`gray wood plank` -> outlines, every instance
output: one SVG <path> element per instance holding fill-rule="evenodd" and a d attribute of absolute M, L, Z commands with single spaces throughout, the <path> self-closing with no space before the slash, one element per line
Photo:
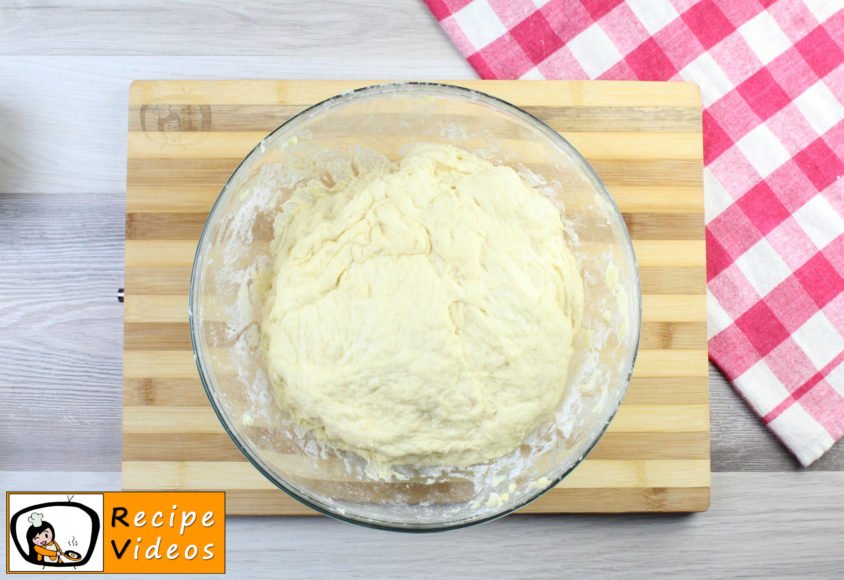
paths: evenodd
<path fill-rule="evenodd" d="M 34 56 L 0 56 L 0 123 L 5 133 L 0 142 L 0 191 L 16 193 L 111 193 L 125 189 L 128 92 L 130 81 L 137 79 L 272 79 L 319 78 L 448 79 L 471 78 L 475 76 L 468 64 L 457 55 L 434 52 L 426 59 L 405 59 L 405 52 L 399 49 L 387 59 L 373 54 L 350 57 L 337 48 L 330 56 L 313 56 L 308 51 L 296 56 L 281 57 L 271 56 L 163 57 L 157 56 Z"/>
<path fill-rule="evenodd" d="M 26 2 L 4 2 L 0 9 L 0 55 L 167 55 L 178 56 L 201 55 L 271 55 L 277 58 L 297 58 L 306 50 L 309 57 L 335 58 L 339 55 L 385 60 L 398 54 L 408 64 L 453 57 L 455 50 L 423 3 L 418 0 L 368 0 L 364 2 L 350 2 L 346 0 L 323 0 L 307 2 L 279 2 L 275 0 L 187 0 L 108 3 L 101 0 L 30 0 Z"/>
<path fill-rule="evenodd" d="M 116 289 L 123 284 L 123 195 L 0 195 L 0 403 L 0 468 L 116 470 L 120 464 L 122 305 L 116 301 Z M 79 459 L 70 459 L 69 449 L 78 453 Z"/>
<path fill-rule="evenodd" d="M 709 512 L 689 516 L 677 515 L 653 516 L 510 516 L 495 522 L 449 533 L 418 536 L 368 530 L 323 518 L 233 517 L 227 520 L 227 573 L 235 578 L 324 578 L 328 577 L 405 578 L 455 577 L 486 578 L 493 572 L 496 577 L 521 578 L 594 577 L 607 578 L 649 578 L 790 577 L 839 578 L 844 564 L 844 502 L 840 502 L 844 473 L 800 473 L 721 473 L 713 476 L 713 503 Z M 0 473 L 5 489 L 53 489 L 57 480 L 69 489 L 115 489 L 117 473 Z"/>
<path fill-rule="evenodd" d="M 0 140 L 0 192 L 47 193 L 112 193 L 125 187 L 126 114 L 129 82 L 136 79 L 162 78 L 201 79 L 356 78 L 413 79 L 474 78 L 474 72 L 442 32 L 422 2 L 415 0 L 368 0 L 364 3 L 341 0 L 281 3 L 271 0 L 228 1 L 224 0 L 170 2 L 163 0 L 109 4 L 96 0 L 70 0 L 58 3 L 45 0 L 0 2 L 0 124 L 5 132 Z"/>

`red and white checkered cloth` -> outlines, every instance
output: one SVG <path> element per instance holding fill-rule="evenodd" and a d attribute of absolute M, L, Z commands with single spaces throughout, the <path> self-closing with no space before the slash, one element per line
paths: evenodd
<path fill-rule="evenodd" d="M 684 80 L 697 83 L 702 89 L 704 137 L 707 262 L 710 356 L 762 418 L 805 466 L 815 461 L 844 434 L 844 178 L 844 0 L 424 0 L 458 48 L 483 78 Z"/>

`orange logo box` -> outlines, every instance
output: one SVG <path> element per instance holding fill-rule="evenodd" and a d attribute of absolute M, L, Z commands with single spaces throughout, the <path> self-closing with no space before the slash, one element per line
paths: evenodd
<path fill-rule="evenodd" d="M 105 492 L 103 505 L 104 573 L 225 573 L 225 494 L 221 492 Z"/>

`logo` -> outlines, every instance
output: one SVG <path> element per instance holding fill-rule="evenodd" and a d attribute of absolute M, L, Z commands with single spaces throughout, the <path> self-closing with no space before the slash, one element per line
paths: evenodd
<path fill-rule="evenodd" d="M 99 572 L 103 570 L 103 537 L 101 525 L 103 509 L 103 494 L 25 494 L 9 493 L 7 497 L 8 532 L 7 537 L 7 568 L 9 572 L 61 572 L 72 571 Z"/>
<path fill-rule="evenodd" d="M 212 574 L 225 572 L 225 494 L 221 492 L 84 492 L 51 493 L 6 492 L 7 523 L 6 573 L 197 573 Z"/>
<path fill-rule="evenodd" d="M 154 102 L 142 105 L 139 110 L 139 122 L 142 133 L 146 138 L 159 145 L 161 149 L 170 147 L 183 148 L 197 145 L 206 139 L 206 133 L 212 129 L 212 118 L 211 107 L 199 96 L 188 93 L 163 96 Z"/>

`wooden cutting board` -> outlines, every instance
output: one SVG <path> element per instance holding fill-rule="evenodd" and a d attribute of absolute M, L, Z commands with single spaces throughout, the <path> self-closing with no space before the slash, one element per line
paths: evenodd
<path fill-rule="evenodd" d="M 701 100 L 696 84 L 586 81 L 474 81 L 454 83 L 484 91 L 523 107 L 563 134 L 591 162 L 619 205 L 632 236 L 640 267 L 644 309 L 640 350 L 628 395 L 609 429 L 585 461 L 562 484 L 523 511 L 545 513 L 578 512 L 703 511 L 709 506 L 710 474 L 704 234 L 702 184 Z M 188 283 L 196 243 L 209 209 L 235 166 L 262 137 L 301 109 L 347 89 L 374 84 L 370 81 L 139 81 L 132 84 L 129 102 L 128 165 L 126 235 L 123 448 L 123 488 L 129 490 L 221 489 L 227 491 L 227 510 L 235 514 L 301 514 L 314 513 L 278 490 L 248 463 L 227 436 L 209 405 L 193 361 L 187 316 Z"/>

